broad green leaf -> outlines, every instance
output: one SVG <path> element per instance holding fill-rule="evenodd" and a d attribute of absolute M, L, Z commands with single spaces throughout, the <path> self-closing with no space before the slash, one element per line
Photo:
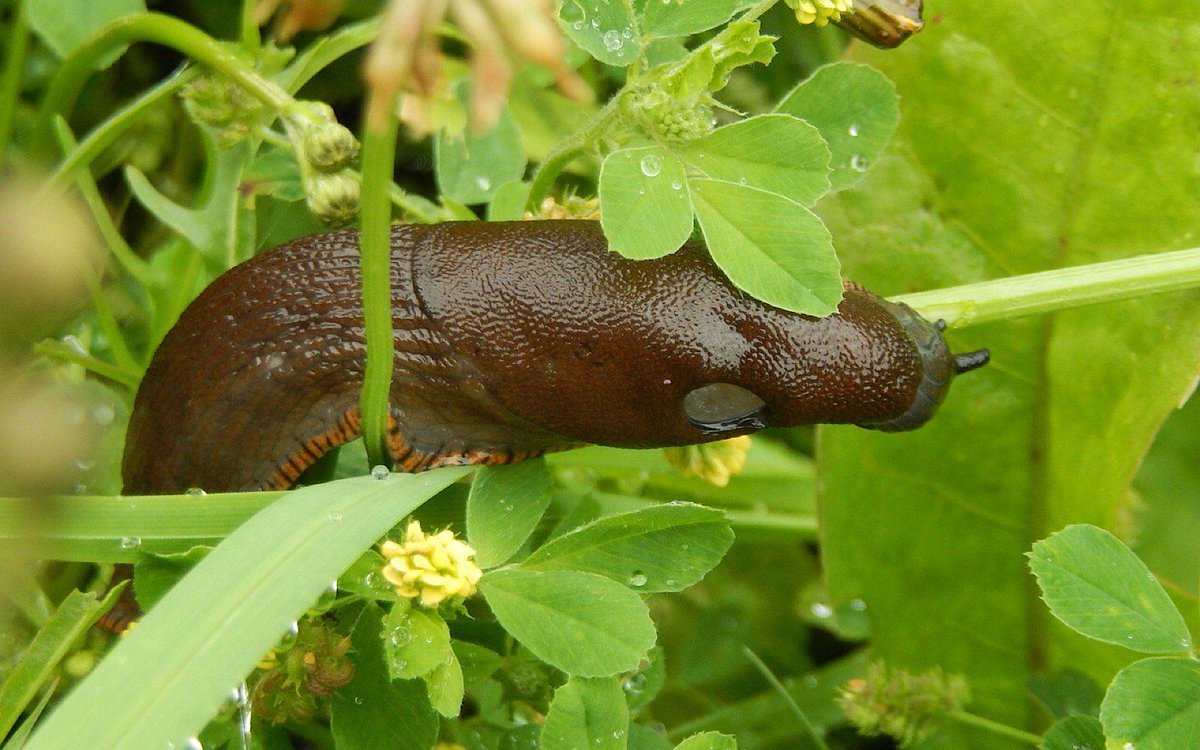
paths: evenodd
<path fill-rule="evenodd" d="M 628 0 L 558 0 L 559 6 L 558 22 L 563 31 L 577 44 L 598 60 L 609 65 L 626 66 L 636 60 L 640 50 L 640 34 L 631 4 Z"/>
<path fill-rule="evenodd" d="M 733 22 L 691 55 L 666 66 L 655 73 L 663 89 L 678 101 L 684 103 L 700 95 L 724 88 L 733 69 L 755 63 L 768 63 L 775 54 L 773 38 L 760 35 L 758 22 Z"/>
<path fill-rule="evenodd" d="M 696 178 L 690 182 L 693 205 L 713 260 L 737 287 L 772 306 L 814 316 L 825 316 L 835 311 L 842 295 L 838 258 L 834 253 L 829 233 L 820 219 L 805 207 L 779 195 L 735 183 Z"/>
<path fill-rule="evenodd" d="M 113 593 L 101 600 L 93 593 L 71 591 L 36 634 L 19 661 L 0 687 L 0 736 L 6 735 L 41 690 L 52 678 L 61 661 L 67 656 L 84 634 L 107 610 L 120 594 L 120 589 L 113 589 Z"/>
<path fill-rule="evenodd" d="M 636 713 L 655 699 L 666 683 L 667 676 L 664 651 L 661 646 L 656 646 L 650 652 L 637 671 L 623 676 L 621 685 L 626 703 L 632 713 Z"/>
<path fill-rule="evenodd" d="M 1030 555 L 1030 566 L 1037 578 L 1044 600 L 1057 618 L 1082 635 L 1145 653 L 1176 653 L 1190 650 L 1191 639 L 1183 618 L 1154 576 L 1132 551 L 1110 533 L 1094 526 L 1082 524 L 1070 526 L 1035 544 Z"/>
<path fill-rule="evenodd" d="M 617 678 L 590 679 L 574 677 L 556 691 L 542 729 L 540 745 L 541 750 L 573 750 L 577 748 L 596 748 L 600 750 L 626 750 L 629 718 L 623 694 Z"/>
<path fill-rule="evenodd" d="M 1056 718 L 1066 718 L 1074 714 L 1097 715 L 1105 692 L 1094 680 L 1075 670 L 1065 669 L 1046 675 L 1038 674 L 1030 677 L 1027 684 L 1029 692 Z"/>
<path fill-rule="evenodd" d="M 599 181 L 599 194 L 602 208 L 601 223 L 610 248 L 628 258 L 639 260 L 658 258 L 677 251 L 693 232 L 693 216 L 684 168 L 677 157 L 661 145 L 619 150 L 608 155 L 602 166 Z"/>
<path fill-rule="evenodd" d="M 37 33 L 43 42 L 61 58 L 66 57 L 107 24 L 118 19 L 146 11 L 145 0 L 106 0 L 99 2 L 92 0 L 25 0 L 27 17 L 30 28 Z M 105 56 L 101 65 L 105 68 L 122 53 L 118 51 Z"/>
<path fill-rule="evenodd" d="M 383 576 L 381 572 L 385 565 L 383 557 L 376 550 L 372 549 L 363 553 L 338 579 L 338 589 L 362 596 L 367 599 L 375 601 L 394 601 L 398 598 L 393 587 Z"/>
<path fill-rule="evenodd" d="M 501 666 L 502 660 L 498 654 L 491 650 L 473 643 L 457 640 L 453 640 L 452 648 L 463 672 L 464 680 L 468 686 L 486 680 Z"/>
<path fill-rule="evenodd" d="M 1116 746 L 1141 750 L 1173 750 L 1200 746 L 1200 663 L 1193 659 L 1177 658 L 1149 658 L 1135 663 L 1120 672 L 1110 686 L 1101 708 L 1100 718 L 1105 734 Z"/>
<path fill-rule="evenodd" d="M 1134 488 L 1140 499 L 1136 509 L 1136 533 L 1130 544 L 1141 560 L 1158 575 L 1171 581 L 1184 591 L 1196 591 L 1200 585 L 1200 545 L 1196 544 L 1196 529 L 1200 528 L 1200 463 L 1195 459 L 1200 453 L 1200 399 L 1194 396 L 1167 420 L 1140 469 L 1134 482 Z"/>
<path fill-rule="evenodd" d="M 450 645 L 450 636 L 447 624 L 437 613 L 414 604 L 409 600 L 399 600 L 385 617 L 380 635 L 383 645 L 384 658 L 392 679 L 409 679 L 424 676 L 445 663 L 447 659 L 453 656 Z"/>
<path fill-rule="evenodd" d="M 830 189 L 830 152 L 820 132 L 810 124 L 789 115 L 769 114 L 749 118 L 717 129 L 702 138 L 686 143 L 676 149 L 681 158 L 705 177 L 743 185 L 778 194 L 808 207 Z"/>
<path fill-rule="evenodd" d="M 629 731 L 628 750 L 672 750 L 672 745 L 666 736 L 652 729 L 636 724 L 630 724 Z"/>
<path fill-rule="evenodd" d="M 201 212 L 180 205 L 160 192 L 141 171 L 132 166 L 127 166 L 124 171 L 125 176 L 132 193 L 147 210 L 166 226 L 177 233 L 197 248 L 203 249 L 211 246 L 214 242 L 213 229 L 201 216 Z"/>
<path fill-rule="evenodd" d="M 737 750 L 737 744 L 734 737 L 713 732 L 706 732 L 701 734 L 693 735 L 676 746 L 676 750 Z"/>
<path fill-rule="evenodd" d="M 487 210 L 487 221 L 514 221 L 523 219 L 526 204 L 529 196 L 531 184 L 519 180 L 503 184 L 495 191 Z"/>
<path fill-rule="evenodd" d="M 463 669 L 453 650 L 447 650 L 444 660 L 425 677 L 429 699 L 434 709 L 443 716 L 449 718 L 457 717 L 461 712 L 465 689 Z"/>
<path fill-rule="evenodd" d="M 883 435 L 847 426 L 820 428 L 822 551 L 834 604 L 863 598 L 871 615 L 872 650 L 892 666 L 920 670 L 933 664 L 968 677 L 974 697 L 972 711 L 1012 725 L 1036 729 L 1024 684 L 1033 668 L 1075 668 L 1105 685 L 1131 657 L 1129 652 L 1083 638 L 1056 622 L 1038 598 L 1022 556 L 1034 542 L 1074 522 L 1113 528 L 1128 509 L 1130 481 L 1163 419 L 1183 400 L 1200 369 L 1200 300 L 1193 291 L 950 332 L 954 351 L 989 346 L 993 365 L 957 379 L 935 419 L 912 434 Z M 1200 97 L 1176 72 L 1200 67 L 1200 20 L 1167 0 L 1132 0 L 1103 7 L 1038 0 L 1016 3 L 963 0 L 938 6 L 939 22 L 889 54 L 854 46 L 850 56 L 878 68 L 897 84 L 903 119 L 892 144 L 856 188 L 827 196 L 816 207 L 833 234 L 847 277 L 887 295 L 1194 246 L 1200 224 L 1199 179 L 1192 159 Z M 1011 741 L 956 726 L 944 731 L 941 747 L 1016 748 Z M 1176 29 L 1169 50 L 1161 39 L 1166 28 Z"/>
<path fill-rule="evenodd" d="M 713 28 L 727 21 L 738 11 L 754 5 L 754 0 L 684 0 L 680 3 L 673 0 L 647 0 L 643 14 L 643 29 L 646 34 L 658 37 L 686 36 Z"/>
<path fill-rule="evenodd" d="M 468 129 L 460 135 L 453 135 L 445 130 L 440 131 L 434 138 L 435 169 L 438 185 L 445 196 L 461 204 L 478 204 L 490 201 L 501 186 L 521 179 L 525 168 L 525 156 L 520 132 L 511 114 L 506 108 L 502 113 L 496 125 L 481 135 L 472 135 Z"/>
<path fill-rule="evenodd" d="M 822 67 L 788 94 L 779 104 L 776 111 L 798 117 L 817 127 L 832 152 L 832 188 L 838 190 L 852 186 L 879 157 L 890 140 L 900 120 L 899 104 L 895 85 L 875 68 L 855 62 L 839 62 Z"/>
<path fill-rule="evenodd" d="M 137 601 L 142 610 L 147 611 L 154 607 L 162 597 L 202 559 L 211 551 L 211 547 L 199 546 L 185 552 L 161 555 L 157 554 L 149 554 L 136 564 L 133 584 Z"/>
<path fill-rule="evenodd" d="M 389 676 L 379 636 L 383 615 L 376 606 L 368 606 L 359 618 L 352 635 L 355 676 L 349 683 L 335 692 L 331 704 L 331 729 L 338 750 L 372 750 L 385 747 L 391 750 L 429 750 L 437 739 L 439 724 L 437 716 L 429 702 L 424 685 L 418 680 L 394 680 Z"/>
<path fill-rule="evenodd" d="M 1075 715 L 1063 719 L 1057 722 L 1046 732 L 1042 745 L 1043 750 L 1105 750 L 1105 739 L 1100 721 L 1092 716 Z"/>
<path fill-rule="evenodd" d="M 488 568 L 503 564 L 516 553 L 533 532 L 550 502 L 552 481 L 544 460 L 539 458 L 513 464 L 482 468 L 475 474 L 466 508 L 466 528 L 468 541 L 476 551 L 476 559 L 481 567 Z"/>
<path fill-rule="evenodd" d="M 547 571 L 500 570 L 485 574 L 479 586 L 502 626 L 539 658 L 569 674 L 584 677 L 602 677 L 634 669 L 645 654 L 654 644 L 656 633 L 645 604 L 638 595 L 627 588 L 604 577 L 585 572 L 560 570 Z"/>
<path fill-rule="evenodd" d="M 688 503 L 671 503 L 603 518 L 557 538 L 532 553 L 520 566 L 526 569 L 543 570 L 581 570 L 605 576 L 645 593 L 680 591 L 694 584 L 719 563 L 733 541 L 733 534 L 723 512 Z"/>
<path fill-rule="evenodd" d="M 198 733 L 226 700 L 230 686 L 240 682 L 292 623 L 364 549 L 427 499 L 467 473 L 458 467 L 411 475 L 392 474 L 388 479 L 356 478 L 291 491 L 233 532 L 175 586 L 41 724 L 26 746 L 27 750 L 47 750 L 66 747 L 161 747 Z"/>

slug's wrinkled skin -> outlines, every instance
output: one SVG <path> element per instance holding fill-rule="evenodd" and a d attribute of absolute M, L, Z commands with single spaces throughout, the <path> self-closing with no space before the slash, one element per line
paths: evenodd
<path fill-rule="evenodd" d="M 641 448 L 690 444 L 746 434 L 762 427 L 818 423 L 855 423 L 882 429 L 912 429 L 931 417 L 956 371 L 982 362 L 955 363 L 937 328 L 908 309 L 850 287 L 836 314 L 822 319 L 789 313 L 754 300 L 732 286 L 698 244 L 654 261 L 629 261 L 608 250 L 598 222 L 546 221 L 395 226 L 393 230 L 391 275 L 396 349 L 389 446 L 398 469 L 412 471 L 459 463 L 504 463 L 584 443 Z M 178 492 L 193 486 L 212 491 L 288 487 L 320 454 L 359 435 L 357 408 L 365 355 L 359 285 L 357 232 L 345 231 L 304 238 L 274 249 L 224 274 L 188 307 L 155 354 L 137 396 L 129 429 L 123 470 L 126 493 Z M 709 397 L 699 407 L 692 392 Z"/>

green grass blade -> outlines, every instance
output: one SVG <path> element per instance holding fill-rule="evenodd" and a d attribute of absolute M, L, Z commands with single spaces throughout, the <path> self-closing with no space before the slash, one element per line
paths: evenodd
<path fill-rule="evenodd" d="M 236 530 L 175 587 L 42 724 L 27 744 L 27 750 L 52 750 L 85 747 L 95 750 L 156 750 L 198 734 L 235 686 L 295 620 L 362 551 L 428 498 L 465 474 L 468 469 L 452 468 L 415 475 L 394 475 L 386 479 L 357 478 L 291 491 Z"/>
<path fill-rule="evenodd" d="M 6 735 L 38 693 L 54 674 L 54 670 L 83 634 L 111 604 L 113 594 L 99 601 L 95 594 L 73 591 L 61 604 L 44 627 L 40 629 L 15 669 L 11 672 L 0 690 L 0 737 Z"/>
<path fill-rule="evenodd" d="M 0 498 L 0 542 L 32 539 L 38 556 L 44 559 L 97 562 L 136 562 L 145 553 L 167 554 L 185 551 L 197 545 L 214 546 L 254 515 L 282 496 L 281 491 L 198 495 L 112 496 L 65 496 L 36 501 L 17 498 Z"/>

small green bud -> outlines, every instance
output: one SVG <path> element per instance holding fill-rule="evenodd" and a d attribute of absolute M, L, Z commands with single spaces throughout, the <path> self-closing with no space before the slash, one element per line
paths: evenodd
<path fill-rule="evenodd" d="M 252 132 L 262 112 L 262 104 L 227 79 L 211 76 L 206 76 L 187 86 L 182 93 L 184 108 L 194 121 L 213 129 L 221 145 L 228 146 L 239 142 Z"/>
<path fill-rule="evenodd" d="M 352 221 L 358 213 L 361 194 L 361 184 L 352 176 L 343 172 L 329 174 L 316 174 L 306 187 L 308 207 L 323 222 L 331 226 L 342 226 Z"/>
<path fill-rule="evenodd" d="M 700 138 L 713 130 L 712 98 L 707 95 L 692 97 L 682 101 L 675 100 L 661 86 L 652 84 L 634 92 L 626 99 L 624 113 L 635 122 L 654 140 L 667 143 L 682 143 Z"/>
<path fill-rule="evenodd" d="M 916 675 L 899 669 L 889 670 L 881 663 L 870 665 L 866 677 L 850 680 L 841 696 L 841 703 L 848 720 L 867 736 L 887 735 L 897 740 L 901 747 L 908 747 L 924 740 L 967 703 L 970 696 L 966 680 L 960 675 L 944 676 L 939 669 Z"/>
<path fill-rule="evenodd" d="M 352 133 L 345 127 L 335 122 L 323 122 L 318 124 L 311 125 L 305 129 L 303 149 L 306 156 L 314 168 L 323 172 L 336 172 L 349 165 L 357 156 L 359 149 L 359 143 Z"/>

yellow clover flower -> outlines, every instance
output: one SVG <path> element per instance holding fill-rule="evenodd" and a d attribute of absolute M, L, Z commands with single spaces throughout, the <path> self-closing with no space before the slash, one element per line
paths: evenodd
<path fill-rule="evenodd" d="M 841 14 L 852 10 L 853 4 L 852 0 L 787 0 L 787 4 L 794 9 L 798 22 L 803 25 L 812 24 L 822 27 L 833 21 L 841 21 Z"/>
<path fill-rule="evenodd" d="M 671 465 L 686 475 L 694 475 L 714 485 L 722 487 L 727 485 L 731 477 L 740 473 L 745 467 L 747 454 L 751 444 L 751 436 L 744 435 L 735 438 L 699 445 L 664 449 L 664 456 Z"/>
<path fill-rule="evenodd" d="M 474 560 L 475 550 L 454 536 L 450 530 L 444 530 L 432 535 L 426 535 L 418 520 L 412 520 L 407 527 L 403 543 L 385 541 L 381 547 L 381 553 L 387 561 L 381 573 L 394 587 L 399 596 L 415 599 L 423 606 L 433 608 L 448 600 L 466 598 L 474 594 L 482 572 Z"/>

